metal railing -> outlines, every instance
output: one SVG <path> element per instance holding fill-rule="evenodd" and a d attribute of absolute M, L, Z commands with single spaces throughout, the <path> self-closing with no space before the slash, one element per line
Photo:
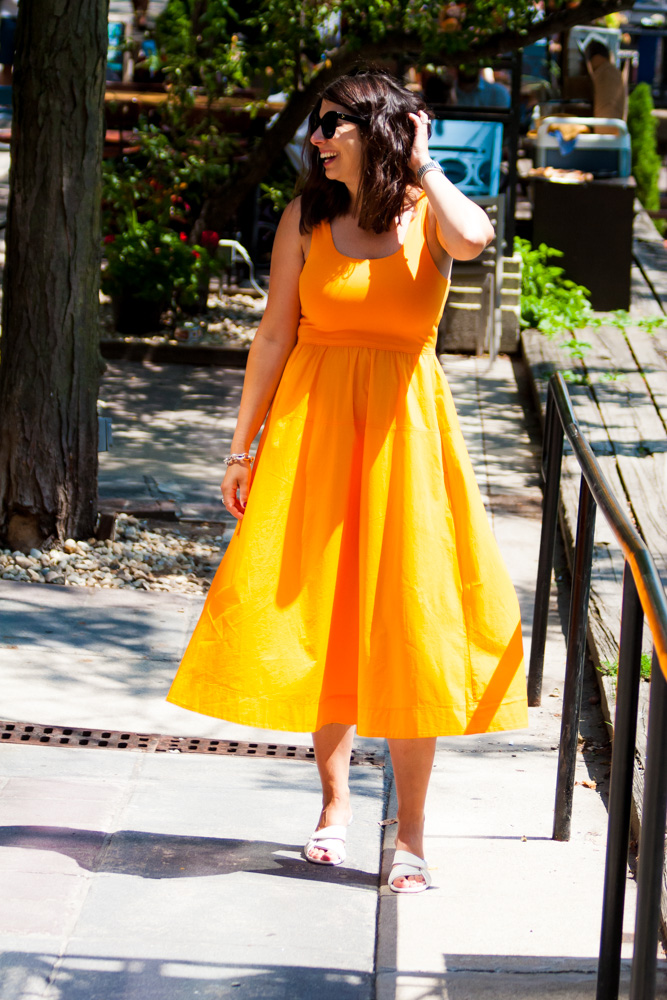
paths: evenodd
<path fill-rule="evenodd" d="M 610 487 L 578 424 L 563 377 L 558 373 L 549 380 L 542 465 L 545 490 L 528 685 L 529 705 L 540 705 L 549 600 L 558 517 L 561 470 L 565 435 L 581 470 L 581 480 L 572 581 L 553 839 L 569 840 L 586 645 L 596 509 L 603 513 L 622 549 L 625 560 L 612 761 L 608 811 L 608 827 L 596 1000 L 616 1000 L 619 991 L 623 918 L 629 840 L 644 616 L 653 636 L 653 655 L 639 861 L 635 932 L 629 1000 L 651 1000 L 655 997 L 657 953 L 667 817 L 667 599 L 651 555 Z"/>

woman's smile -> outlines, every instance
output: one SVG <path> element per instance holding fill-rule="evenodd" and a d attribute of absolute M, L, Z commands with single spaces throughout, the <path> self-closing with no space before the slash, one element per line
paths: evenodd
<path fill-rule="evenodd" d="M 311 134 L 310 141 L 319 150 L 319 158 L 326 175 L 346 185 L 354 198 L 358 186 L 361 173 L 362 145 L 358 125 L 341 119 L 337 123 L 335 134 L 330 139 L 323 136 L 321 125 Z M 335 111 L 350 114 L 350 109 L 341 105 L 332 103 L 324 99 L 319 110 L 320 119 L 328 112 Z"/>

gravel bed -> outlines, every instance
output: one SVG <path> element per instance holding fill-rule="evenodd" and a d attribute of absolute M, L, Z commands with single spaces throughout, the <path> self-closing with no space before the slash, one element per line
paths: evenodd
<path fill-rule="evenodd" d="M 267 303 L 263 299 L 242 293 L 228 294 L 220 291 L 209 294 L 206 311 L 190 318 L 177 322 L 169 311 L 163 315 L 164 328 L 152 335 L 140 337 L 126 336 L 115 331 L 110 300 L 102 294 L 100 312 L 101 336 L 105 339 L 130 343 L 139 342 L 144 344 L 185 343 L 196 343 L 201 345 L 246 348 L 251 344 Z"/>
<path fill-rule="evenodd" d="M 6 580 L 84 587 L 125 588 L 197 594 L 206 594 L 231 534 L 229 527 L 214 535 L 211 530 L 221 531 L 220 525 L 190 533 L 177 528 L 147 527 L 146 522 L 127 515 L 120 515 L 116 520 L 116 540 L 101 541 L 92 538 L 87 541 L 66 540 L 44 551 L 34 549 L 27 555 L 17 551 L 0 550 L 0 578 Z"/>

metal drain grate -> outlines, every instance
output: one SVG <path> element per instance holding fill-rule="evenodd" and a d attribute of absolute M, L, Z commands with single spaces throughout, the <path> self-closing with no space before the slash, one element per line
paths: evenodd
<path fill-rule="evenodd" d="M 131 750 L 152 753 L 193 753 L 244 756 L 309 761 L 315 761 L 314 753 L 311 747 L 198 738 L 178 737 L 155 734 L 142 734 L 119 731 L 83 729 L 12 722 L 0 722 L 0 741 L 8 743 Z M 352 750 L 351 765 L 383 766 L 384 758 L 378 752 Z"/>

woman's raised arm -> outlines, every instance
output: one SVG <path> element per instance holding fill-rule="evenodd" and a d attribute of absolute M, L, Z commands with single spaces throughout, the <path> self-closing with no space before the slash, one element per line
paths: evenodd
<path fill-rule="evenodd" d="M 454 260 L 469 260 L 478 256 L 494 237 L 494 229 L 485 211 L 462 193 L 438 170 L 433 169 L 425 173 L 422 180 L 422 185 L 436 219 L 436 233 L 439 243 Z M 415 135 L 411 158 L 411 165 L 414 171 L 431 159 L 428 150 L 428 117 L 425 112 L 409 115 L 415 126 Z"/>

